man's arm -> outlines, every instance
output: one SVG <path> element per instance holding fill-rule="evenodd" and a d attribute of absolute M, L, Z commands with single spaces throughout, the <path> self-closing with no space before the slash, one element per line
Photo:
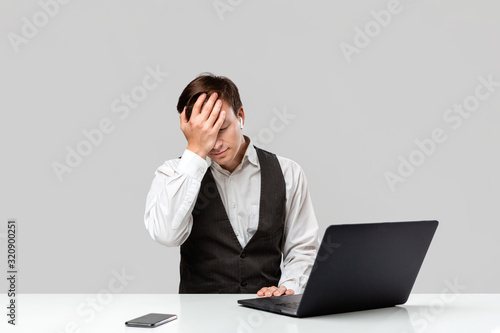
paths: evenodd
<path fill-rule="evenodd" d="M 289 295 L 296 292 L 301 293 L 304 289 L 319 247 L 318 230 L 318 226 L 309 192 L 305 175 L 299 165 L 292 161 L 278 157 L 282 168 L 287 186 L 287 199 L 285 225 L 283 244 L 284 265 L 279 283 L 279 288 L 275 286 L 261 288 L 258 293 L 259 296 L 279 296 L 284 294 Z"/>
<path fill-rule="evenodd" d="M 186 149 L 180 161 L 176 160 L 168 161 L 157 169 L 151 187 L 147 196 L 144 220 L 147 229 L 154 240 L 166 246 L 179 246 L 185 241 L 191 232 L 192 224 L 192 213 L 207 166 L 206 161 L 192 152 Z"/>
<path fill-rule="evenodd" d="M 222 101 L 216 101 L 218 95 L 214 92 L 203 106 L 206 94 L 200 95 L 195 103 L 189 121 L 186 116 L 186 107 L 180 116 L 180 127 L 188 142 L 188 146 L 179 162 L 169 161 L 157 169 L 153 182 L 147 197 L 146 210 L 144 218 L 145 224 L 152 238 L 161 243 L 168 246 L 177 246 L 183 243 L 189 235 L 192 227 L 192 213 L 200 188 L 203 177 L 207 169 L 205 158 L 214 145 L 220 128 L 225 118 L 225 112 L 221 110 Z"/>

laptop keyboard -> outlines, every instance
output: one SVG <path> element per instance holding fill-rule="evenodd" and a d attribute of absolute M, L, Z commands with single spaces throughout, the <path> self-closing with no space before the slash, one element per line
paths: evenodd
<path fill-rule="evenodd" d="M 279 306 L 294 309 L 298 309 L 300 302 L 288 302 L 284 303 L 280 303 L 274 304 L 277 306 Z"/>

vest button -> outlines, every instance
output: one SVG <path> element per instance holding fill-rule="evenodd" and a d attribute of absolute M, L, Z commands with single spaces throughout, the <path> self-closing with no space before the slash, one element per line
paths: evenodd
<path fill-rule="evenodd" d="M 247 282 L 243 281 L 243 283 L 242 281 L 240 285 L 242 286 L 240 287 L 246 287 L 247 286 Z"/>
<path fill-rule="evenodd" d="M 244 252 L 240 254 L 241 259 L 242 258 L 245 258 L 246 256 L 246 252 L 245 254 Z"/>

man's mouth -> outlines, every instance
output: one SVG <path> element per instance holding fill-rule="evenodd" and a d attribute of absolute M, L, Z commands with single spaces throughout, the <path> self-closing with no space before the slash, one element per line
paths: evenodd
<path fill-rule="evenodd" d="M 229 148 L 228 148 L 224 150 L 219 152 L 212 152 L 212 155 L 218 157 L 223 155 Z"/>

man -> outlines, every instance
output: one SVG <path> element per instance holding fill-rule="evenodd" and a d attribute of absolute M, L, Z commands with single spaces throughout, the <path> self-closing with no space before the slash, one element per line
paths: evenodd
<path fill-rule="evenodd" d="M 187 147 L 181 158 L 167 161 L 157 169 L 146 203 L 145 225 L 153 239 L 167 246 L 180 246 L 181 253 L 179 293 L 255 293 L 260 296 L 272 296 L 289 295 L 303 291 L 313 264 L 319 244 L 317 235 L 318 227 L 303 171 L 295 162 L 254 147 L 247 136 L 242 135 L 245 119 L 245 114 L 236 85 L 229 78 L 203 73 L 188 84 L 179 98 L 177 109 L 180 114 L 180 127 L 187 140 Z"/>

